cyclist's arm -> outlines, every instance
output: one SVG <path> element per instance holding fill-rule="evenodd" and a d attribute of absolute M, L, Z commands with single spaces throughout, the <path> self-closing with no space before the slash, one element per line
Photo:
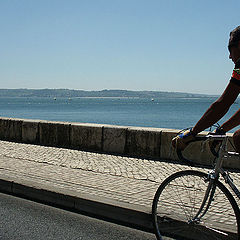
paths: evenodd
<path fill-rule="evenodd" d="M 202 131 L 211 126 L 222 118 L 227 112 L 230 106 L 233 104 L 237 97 L 240 92 L 240 86 L 232 82 L 230 82 L 223 93 L 218 100 L 215 101 L 204 114 L 200 120 L 197 123 L 192 130 L 193 133 L 196 134 Z M 234 122 L 229 122 L 229 126 Z M 232 121 L 235 119 L 231 120 Z"/>
<path fill-rule="evenodd" d="M 239 125 L 240 125 L 240 108 L 232 117 L 221 126 L 222 129 L 226 132 L 230 130 Z"/>

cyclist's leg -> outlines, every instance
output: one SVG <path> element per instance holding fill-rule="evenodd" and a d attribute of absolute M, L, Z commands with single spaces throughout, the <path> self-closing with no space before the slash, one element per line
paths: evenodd
<path fill-rule="evenodd" d="M 240 129 L 236 131 L 233 135 L 233 141 L 237 152 L 240 153 Z"/>

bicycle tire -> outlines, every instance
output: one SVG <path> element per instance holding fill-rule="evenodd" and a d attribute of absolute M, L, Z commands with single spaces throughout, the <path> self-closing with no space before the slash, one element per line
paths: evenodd
<path fill-rule="evenodd" d="M 207 180 L 207 174 L 198 171 L 190 170 L 185 170 L 173 174 L 163 181 L 155 194 L 152 206 L 152 214 L 155 233 L 158 240 L 161 240 L 161 234 L 178 239 L 198 240 L 211 239 L 211 240 L 218 239 L 218 240 L 225 239 L 234 240 L 239 239 L 240 227 L 240 214 L 238 206 L 235 200 L 230 192 L 222 183 L 217 180 L 215 181 L 216 187 L 214 199 L 206 213 L 198 224 L 194 223 L 190 223 L 190 221 L 199 209 L 207 187 L 209 182 Z"/>

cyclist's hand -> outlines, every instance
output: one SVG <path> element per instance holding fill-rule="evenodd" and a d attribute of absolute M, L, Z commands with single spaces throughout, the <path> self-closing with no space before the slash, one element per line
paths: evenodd
<path fill-rule="evenodd" d="M 217 127 L 215 131 L 212 133 L 215 135 L 224 135 L 227 133 L 222 129 L 224 128 L 218 127 Z"/>
<path fill-rule="evenodd" d="M 180 134 L 172 139 L 172 146 L 177 149 L 180 150 L 184 150 L 190 141 L 194 140 L 195 139 L 195 135 L 193 134 L 191 130 L 188 130 Z"/>
<path fill-rule="evenodd" d="M 209 141 L 209 146 L 212 152 L 216 152 L 216 149 L 221 142 L 222 141 L 216 140 L 211 140 L 213 141 Z M 215 131 L 210 133 L 212 135 L 225 135 L 226 133 L 221 127 L 217 127 Z"/>

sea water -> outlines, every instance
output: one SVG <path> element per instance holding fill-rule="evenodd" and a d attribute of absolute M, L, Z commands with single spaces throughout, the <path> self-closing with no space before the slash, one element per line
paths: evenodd
<path fill-rule="evenodd" d="M 199 98 L 166 98 L 162 99 L 122 98 L 38 98 L 0 98 L 0 116 L 5 117 L 59 121 L 76 122 L 89 123 L 108 124 L 126 126 L 152 127 L 161 128 L 181 129 L 193 126 L 216 98 L 211 97 Z M 235 103 L 224 118 L 219 123 L 223 122 L 239 109 L 239 104 Z"/>

